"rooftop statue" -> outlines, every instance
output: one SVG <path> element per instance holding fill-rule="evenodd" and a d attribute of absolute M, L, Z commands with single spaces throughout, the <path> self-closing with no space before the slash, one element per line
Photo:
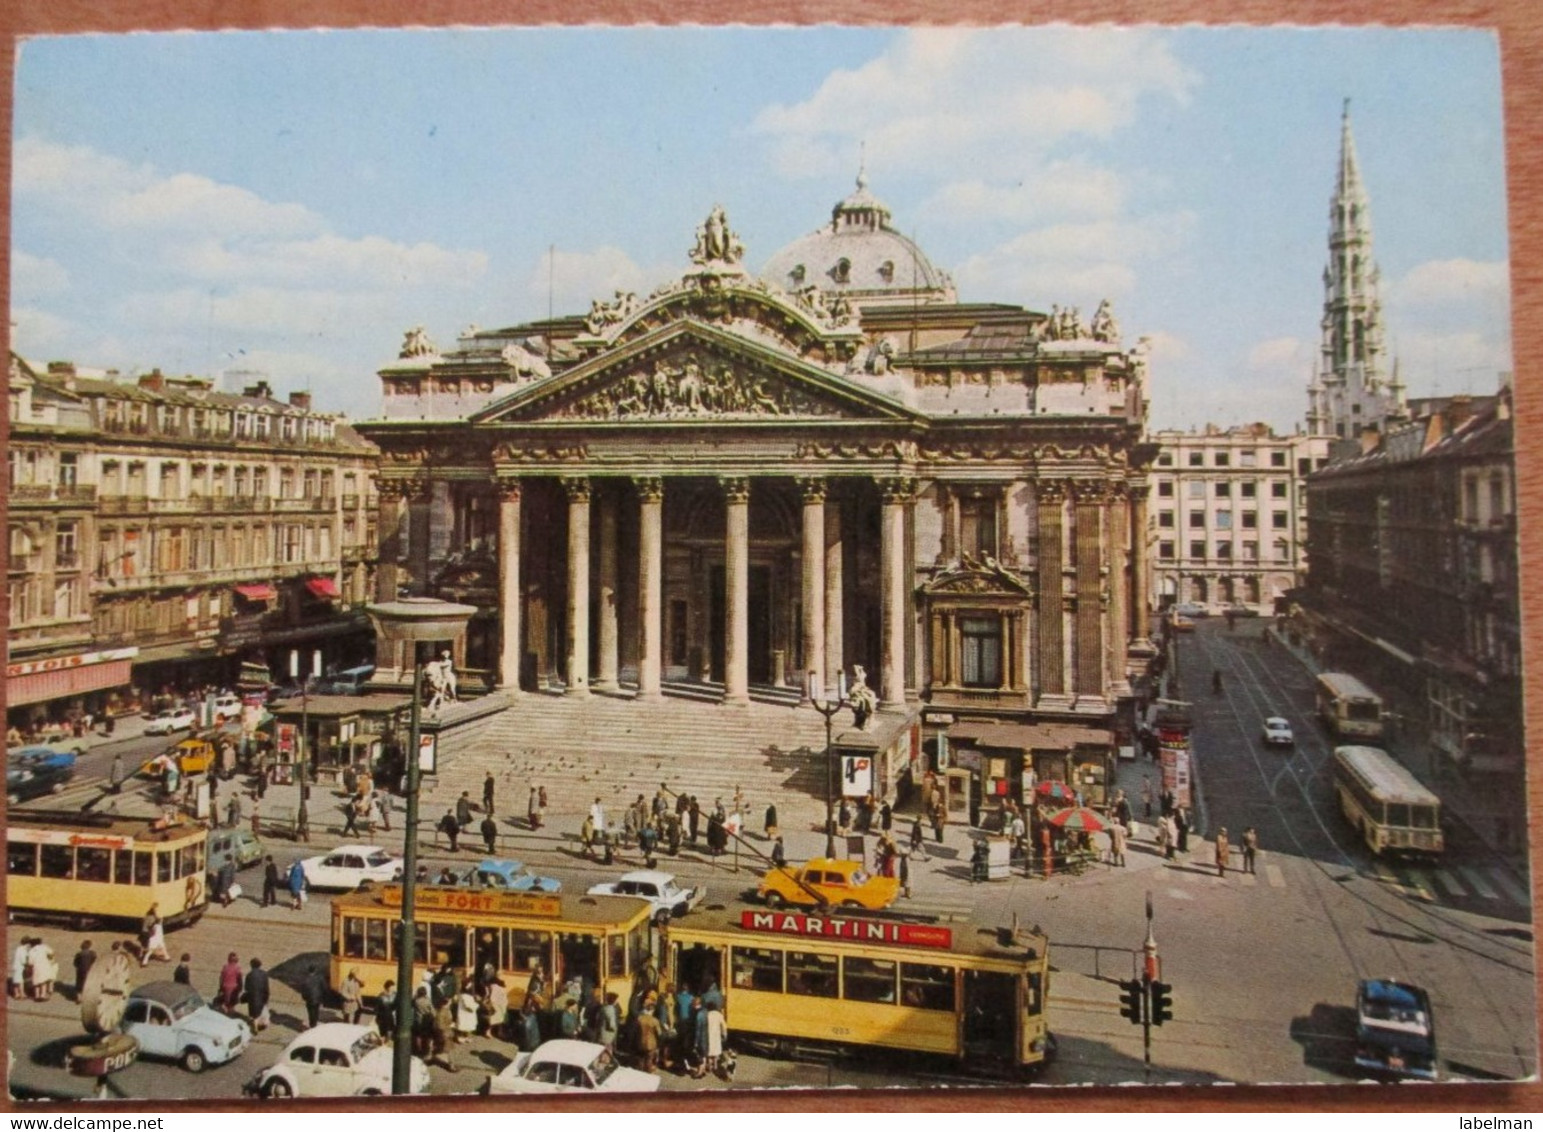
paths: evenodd
<path fill-rule="evenodd" d="M 428 338 L 424 327 L 420 325 L 408 330 L 405 335 L 403 345 L 399 354 L 401 358 L 410 358 L 430 356 L 436 354 L 436 349 Z"/>
<path fill-rule="evenodd" d="M 743 257 L 744 247 L 737 235 L 729 229 L 725 211 L 721 205 L 715 205 L 704 224 L 698 229 L 696 245 L 689 254 L 693 262 L 703 266 L 714 263 L 738 264 Z"/>

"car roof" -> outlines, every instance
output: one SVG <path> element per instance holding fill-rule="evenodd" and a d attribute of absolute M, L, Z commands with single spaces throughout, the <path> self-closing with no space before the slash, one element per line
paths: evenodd
<path fill-rule="evenodd" d="M 303 1044 L 327 1045 L 340 1048 L 350 1047 L 363 1035 L 377 1032 L 373 1026 L 359 1025 L 340 1022 L 327 1022 L 311 1028 L 296 1036 L 285 1048 L 290 1049 Z"/>
<path fill-rule="evenodd" d="M 503 859 L 485 858 L 474 867 L 478 870 L 494 872 L 519 872 L 525 867 L 523 862 L 515 859 Z"/>
<path fill-rule="evenodd" d="M 174 1007 L 194 997 L 202 997 L 190 986 L 167 980 L 154 982 L 133 989 L 130 995 L 130 999 L 144 999 L 170 1007 Z"/>
<path fill-rule="evenodd" d="M 587 1068 L 605 1048 L 601 1044 L 573 1039 L 553 1039 L 542 1044 L 532 1053 L 532 1060 L 546 1061 Z"/>
<path fill-rule="evenodd" d="M 837 871 L 854 872 L 862 869 L 862 862 L 827 858 L 813 858 L 806 862 L 806 867 L 819 868 L 829 871 Z"/>
<path fill-rule="evenodd" d="M 1272 716 L 1265 719 L 1266 725 L 1275 726 L 1289 726 L 1288 722 L 1285 718 L 1277 716 Z"/>
<path fill-rule="evenodd" d="M 663 884 L 668 884 L 674 882 L 676 878 L 673 874 L 657 870 L 634 870 L 623 874 L 618 881 L 649 882 Z"/>
<path fill-rule="evenodd" d="M 366 854 L 371 854 L 377 851 L 391 853 L 387 848 L 381 846 L 356 843 L 339 844 L 320 856 L 324 857 L 344 852 Z"/>

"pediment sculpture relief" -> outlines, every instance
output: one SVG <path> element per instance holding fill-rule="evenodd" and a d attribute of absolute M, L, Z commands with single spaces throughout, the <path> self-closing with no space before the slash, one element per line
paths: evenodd
<path fill-rule="evenodd" d="M 1029 596 L 1031 592 L 1028 582 L 988 554 L 979 559 L 965 551 L 959 559 L 942 569 L 924 588 L 928 594 L 987 594 Z"/>
<path fill-rule="evenodd" d="M 788 382 L 751 372 L 739 371 L 725 361 L 690 354 L 678 359 L 659 359 L 648 369 L 634 372 L 559 409 L 554 416 L 579 419 L 670 420 L 708 418 L 803 417 L 829 417 L 838 415 L 831 407 Z"/>

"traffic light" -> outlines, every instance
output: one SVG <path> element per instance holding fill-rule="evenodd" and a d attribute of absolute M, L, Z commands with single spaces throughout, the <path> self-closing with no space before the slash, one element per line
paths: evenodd
<path fill-rule="evenodd" d="M 1136 979 L 1124 980 L 1119 984 L 1121 988 L 1121 1015 L 1136 1024 L 1141 1024 L 1143 1020 L 1143 1008 L 1144 988 L 1141 980 Z"/>
<path fill-rule="evenodd" d="M 1153 980 L 1151 984 L 1151 1020 L 1153 1025 L 1160 1025 L 1164 1022 L 1173 1018 L 1172 1005 L 1171 985 Z"/>

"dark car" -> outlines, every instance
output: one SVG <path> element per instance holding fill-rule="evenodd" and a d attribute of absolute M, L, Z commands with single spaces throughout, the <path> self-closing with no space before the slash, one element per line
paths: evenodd
<path fill-rule="evenodd" d="M 7 801 L 13 805 L 63 790 L 75 774 L 76 756 L 73 752 L 56 750 L 46 747 L 27 747 L 11 753 L 7 762 Z"/>
<path fill-rule="evenodd" d="M 1425 990 L 1415 985 L 1383 979 L 1367 979 L 1360 982 L 1357 994 L 1357 1026 L 1355 1064 L 1359 1068 L 1383 1076 L 1435 1080 L 1437 1075 L 1437 1050 L 1434 1024 L 1429 996 Z"/>

